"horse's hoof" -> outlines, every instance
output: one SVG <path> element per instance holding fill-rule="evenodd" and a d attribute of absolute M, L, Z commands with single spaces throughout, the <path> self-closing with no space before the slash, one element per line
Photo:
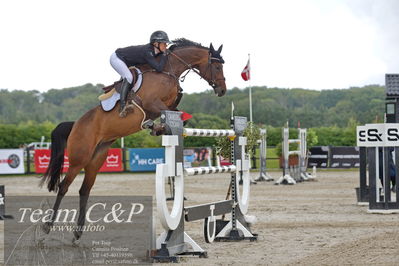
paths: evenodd
<path fill-rule="evenodd" d="M 74 236 L 72 240 L 72 244 L 76 246 L 80 244 L 80 239 L 82 235 L 82 232 L 77 231 L 73 231 L 73 234 Z"/>
<path fill-rule="evenodd" d="M 78 247 L 80 243 L 80 239 L 78 239 L 74 237 L 73 237 L 72 241 L 72 245 L 76 247 L 77 245 Z"/>
<path fill-rule="evenodd" d="M 166 132 L 166 128 L 162 125 L 157 124 L 159 125 L 154 125 L 152 130 L 150 134 L 153 136 L 158 136 L 162 135 Z"/>
<path fill-rule="evenodd" d="M 165 134 L 166 130 L 164 127 L 162 127 L 156 131 L 156 136 L 160 136 Z"/>
<path fill-rule="evenodd" d="M 150 134 L 152 136 L 158 136 L 162 135 L 162 132 L 159 130 L 152 130 Z"/>

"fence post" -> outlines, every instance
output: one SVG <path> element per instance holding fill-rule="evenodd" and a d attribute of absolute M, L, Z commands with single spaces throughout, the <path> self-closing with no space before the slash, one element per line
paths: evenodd
<path fill-rule="evenodd" d="M 212 164 L 214 167 L 216 164 L 216 155 L 217 157 L 216 151 L 216 147 L 214 146 L 213 145 L 212 150 L 211 156 Z"/>
<path fill-rule="evenodd" d="M 126 148 L 122 148 L 122 154 L 123 168 L 123 172 L 127 172 L 127 159 L 126 152 Z"/>
<path fill-rule="evenodd" d="M 254 153 L 253 153 L 251 158 L 252 162 L 252 166 L 251 169 L 257 169 L 257 157 L 255 156 L 256 152 L 256 146 L 254 146 L 253 149 Z"/>
<path fill-rule="evenodd" d="M 30 166 L 31 162 L 30 157 L 30 149 L 33 148 L 28 146 L 26 147 L 27 161 L 27 168 L 26 173 L 29 174 L 31 173 L 31 170 Z"/>

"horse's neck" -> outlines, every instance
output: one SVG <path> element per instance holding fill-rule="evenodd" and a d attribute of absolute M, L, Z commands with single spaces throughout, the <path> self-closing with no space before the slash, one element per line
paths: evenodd
<path fill-rule="evenodd" d="M 186 63 L 182 63 L 178 58 L 172 56 L 170 70 L 174 72 L 177 77 L 178 75 L 178 77 L 191 66 L 195 68 L 200 64 L 206 62 L 208 59 L 208 51 L 205 49 L 198 48 L 194 47 L 189 47 L 191 48 L 182 48 L 178 49 L 174 52 L 179 58 L 185 62 Z"/>

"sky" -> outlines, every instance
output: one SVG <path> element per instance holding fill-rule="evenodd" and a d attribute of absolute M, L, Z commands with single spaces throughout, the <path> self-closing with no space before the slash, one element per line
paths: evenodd
<path fill-rule="evenodd" d="M 156 30 L 165 30 L 171 39 L 184 37 L 208 47 L 211 41 L 217 49 L 223 43 L 222 55 L 225 59 L 224 72 L 228 89 L 238 87 L 261 86 L 287 88 L 300 88 L 322 90 L 376 84 L 384 85 L 384 73 L 399 73 L 399 54 L 397 50 L 399 39 L 399 0 L 264 0 L 260 1 L 212 0 L 191 1 L 177 0 L 160 1 L 112 0 L 15 0 L 0 2 L 0 89 L 19 90 L 36 90 L 44 92 L 50 89 L 59 89 L 82 85 L 88 83 L 109 85 L 120 78 L 109 64 L 109 57 L 117 48 L 148 43 L 150 34 Z M 211 89 L 207 83 L 194 74 L 189 74 L 182 86 L 186 93 L 200 92 Z M 243 81 L 240 74 L 247 63 L 249 53 L 251 62 L 251 81 Z"/>

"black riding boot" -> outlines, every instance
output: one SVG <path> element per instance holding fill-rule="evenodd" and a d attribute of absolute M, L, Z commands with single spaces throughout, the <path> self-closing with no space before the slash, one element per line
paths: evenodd
<path fill-rule="evenodd" d="M 120 112 L 119 116 L 122 117 L 126 117 L 127 112 L 126 107 L 127 97 L 130 90 L 131 85 L 127 80 L 125 77 L 122 82 L 121 88 L 120 103 Z"/>

